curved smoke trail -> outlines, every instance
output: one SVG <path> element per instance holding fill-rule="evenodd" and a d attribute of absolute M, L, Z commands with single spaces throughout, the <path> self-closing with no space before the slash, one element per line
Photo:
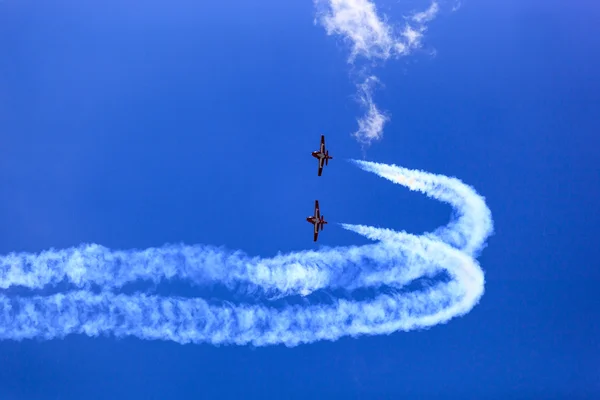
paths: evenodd
<path fill-rule="evenodd" d="M 453 178 L 376 163 L 355 161 L 360 168 L 449 204 L 455 209 L 452 221 L 435 232 L 421 236 L 365 226 L 342 224 L 344 228 L 376 240 L 375 244 L 299 252 L 267 258 L 250 257 L 239 251 L 231 252 L 208 246 L 168 246 L 144 250 L 114 251 L 98 245 L 88 245 L 62 250 L 50 250 L 37 254 L 15 253 L 0 257 L 0 290 L 18 286 L 34 290 L 66 282 L 75 286 L 75 290 L 44 296 L 12 296 L 0 293 L 0 339 L 59 338 L 71 334 L 130 336 L 146 339 L 170 340 L 181 343 L 244 344 L 262 345 L 283 344 L 290 346 L 322 340 L 335 340 L 343 336 L 373 335 L 436 325 L 468 312 L 478 301 L 484 290 L 484 275 L 474 258 L 492 231 L 491 214 L 484 201 L 472 188 Z M 375 297 L 364 300 L 336 298 L 331 304 L 288 305 L 277 308 L 264 300 L 257 304 L 232 304 L 214 305 L 201 298 L 166 297 L 140 293 L 129 295 L 118 292 L 125 284 L 142 281 L 159 282 L 173 278 L 184 279 L 198 285 L 222 284 L 229 288 L 239 287 L 256 288 L 279 298 L 299 294 L 306 295 L 321 289 L 343 289 L 347 291 L 363 288 L 376 289 Z M 450 279 L 433 283 L 423 289 L 406 293 L 400 291 L 420 277 L 433 275 L 446 272 Z M 393 289 L 387 291 L 379 290 L 383 285 Z M 92 291 L 93 286 L 101 287 L 103 291 Z"/>

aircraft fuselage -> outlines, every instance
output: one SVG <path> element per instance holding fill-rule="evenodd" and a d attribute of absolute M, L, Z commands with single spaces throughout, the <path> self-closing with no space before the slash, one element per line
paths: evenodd
<path fill-rule="evenodd" d="M 319 151 L 313 151 L 312 154 L 312 156 L 316 158 L 321 159 L 325 157 L 325 154 Z"/>

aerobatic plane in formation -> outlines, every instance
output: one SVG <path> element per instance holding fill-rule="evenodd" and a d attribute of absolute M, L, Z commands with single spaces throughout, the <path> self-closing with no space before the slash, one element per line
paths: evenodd
<path fill-rule="evenodd" d="M 320 214 L 320 210 L 318 200 L 315 200 L 315 204 L 314 215 L 312 216 L 307 217 L 306 220 L 314 226 L 314 241 L 316 242 L 317 241 L 319 229 L 322 231 L 324 227 L 324 224 L 326 224 L 329 222 L 325 221 L 324 216 Z"/>
<path fill-rule="evenodd" d="M 321 139 L 320 148 L 318 151 L 314 151 L 311 153 L 313 157 L 317 158 L 319 163 L 318 166 L 318 176 L 322 176 L 323 164 L 328 165 L 328 160 L 334 158 L 331 156 L 329 156 L 329 152 L 325 149 L 325 139 L 324 135 L 321 135 Z"/>

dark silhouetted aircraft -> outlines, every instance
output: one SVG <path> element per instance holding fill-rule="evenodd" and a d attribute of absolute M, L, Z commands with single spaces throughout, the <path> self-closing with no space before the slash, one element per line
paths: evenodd
<path fill-rule="evenodd" d="M 324 220 L 324 216 L 320 214 L 320 212 L 318 200 L 315 200 L 315 204 L 314 215 L 306 218 L 307 221 L 314 225 L 314 241 L 316 242 L 318 237 L 319 227 L 322 232 L 325 223 L 326 225 L 328 222 Z"/>
<path fill-rule="evenodd" d="M 313 157 L 317 158 L 319 163 L 318 172 L 318 176 L 322 176 L 323 164 L 328 165 L 328 160 L 334 158 L 331 156 L 329 156 L 329 152 L 325 150 L 325 140 L 324 135 L 321 135 L 321 140 L 320 147 L 319 151 L 314 151 L 311 153 Z"/>

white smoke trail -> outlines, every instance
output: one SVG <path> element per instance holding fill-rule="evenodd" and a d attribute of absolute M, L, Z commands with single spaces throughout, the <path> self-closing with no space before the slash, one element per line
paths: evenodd
<path fill-rule="evenodd" d="M 36 254 L 19 253 L 0 257 L 0 290 L 19 286 L 34 290 L 67 282 L 76 289 L 55 294 L 31 296 L 0 294 L 0 339 L 59 338 L 72 334 L 130 336 L 146 339 L 172 340 L 179 343 L 252 344 L 256 346 L 279 344 L 290 346 L 322 340 L 335 340 L 343 336 L 376 335 L 432 326 L 468 312 L 478 301 L 484 290 L 483 272 L 473 257 L 483 246 L 492 229 L 491 215 L 482 198 L 473 189 L 456 179 L 398 167 L 361 161 L 354 162 L 363 169 L 449 204 L 454 208 L 455 216 L 448 226 L 422 236 L 365 226 L 342 224 L 344 228 L 376 240 L 375 244 L 299 252 L 267 258 L 250 257 L 239 251 L 232 252 L 208 246 L 169 246 L 144 250 L 113 251 L 98 245 L 86 245 L 64 250 L 51 250 Z M 138 293 L 129 296 L 117 291 L 128 283 L 146 281 L 158 282 L 175 278 L 184 279 L 200 286 L 222 284 L 231 289 L 240 285 L 280 297 L 298 294 L 306 295 L 321 289 L 340 289 L 350 292 L 356 289 L 390 287 L 388 291 L 379 290 L 374 298 L 364 300 L 335 298 L 331 304 L 284 305 L 278 308 L 264 300 L 258 304 L 213 304 L 201 298 L 168 297 Z M 431 277 L 441 273 L 448 274 L 450 281 L 438 281 L 420 290 L 401 292 L 410 283 L 423 276 Z"/>

